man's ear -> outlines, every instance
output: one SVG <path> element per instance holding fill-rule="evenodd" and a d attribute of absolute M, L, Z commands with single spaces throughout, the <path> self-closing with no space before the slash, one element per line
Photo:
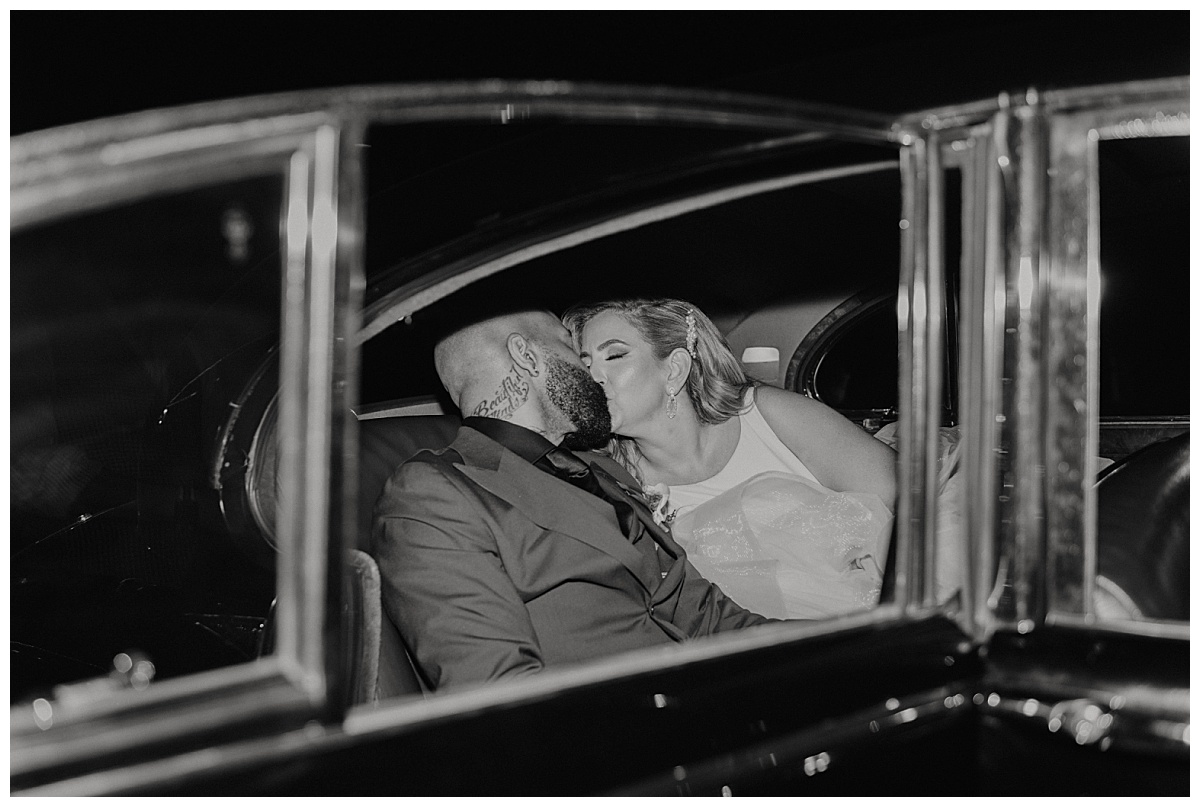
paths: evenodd
<path fill-rule="evenodd" d="M 536 346 L 521 334 L 513 332 L 509 335 L 506 344 L 509 355 L 515 366 L 524 371 L 531 377 L 537 377 L 540 373 L 542 358 Z"/>
<path fill-rule="evenodd" d="M 692 358 L 684 348 L 675 348 L 667 358 L 668 370 L 667 382 L 669 387 L 677 391 L 682 390 L 685 386 L 692 364 Z"/>

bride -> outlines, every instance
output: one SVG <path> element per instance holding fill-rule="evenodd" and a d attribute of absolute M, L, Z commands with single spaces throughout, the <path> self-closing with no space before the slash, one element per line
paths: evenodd
<path fill-rule="evenodd" d="M 668 523 L 698 570 L 743 606 L 767 617 L 818 618 L 869 608 L 877 603 L 892 525 L 895 490 L 895 452 L 825 405 L 801 395 L 749 381 L 720 332 L 700 310 L 678 299 L 603 302 L 569 310 L 563 320 L 573 333 L 583 361 L 607 395 L 614 435 L 608 450 L 641 482 L 660 520 Z"/>

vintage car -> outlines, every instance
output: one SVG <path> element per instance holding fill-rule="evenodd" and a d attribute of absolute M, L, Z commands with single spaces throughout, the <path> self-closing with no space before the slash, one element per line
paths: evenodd
<path fill-rule="evenodd" d="M 142 113 L 13 137 L 11 144 L 11 792 L 25 794 L 1177 794 L 1189 792 L 1189 390 L 1179 359 L 1188 341 L 1189 80 L 1177 77 L 1086 88 L 1026 90 L 897 117 L 732 93 L 542 81 L 369 86 L 262 97 Z M 458 420 L 432 369 L 432 343 L 448 327 L 514 302 L 560 311 L 577 302 L 617 296 L 681 296 L 711 315 L 754 377 L 821 399 L 898 448 L 899 499 L 881 605 L 843 618 L 766 626 L 449 693 L 428 691 L 381 604 L 378 571 L 370 555 L 371 508 L 387 474 L 419 448 L 445 446 Z"/>

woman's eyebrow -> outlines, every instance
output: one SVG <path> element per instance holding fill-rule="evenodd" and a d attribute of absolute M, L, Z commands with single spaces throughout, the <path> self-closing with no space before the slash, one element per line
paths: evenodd
<path fill-rule="evenodd" d="M 626 343 L 619 339 L 614 338 L 607 340 L 596 347 L 597 352 L 601 351 L 615 344 L 627 347 Z M 587 358 L 592 355 L 586 350 L 581 350 L 579 354 L 580 358 Z"/>

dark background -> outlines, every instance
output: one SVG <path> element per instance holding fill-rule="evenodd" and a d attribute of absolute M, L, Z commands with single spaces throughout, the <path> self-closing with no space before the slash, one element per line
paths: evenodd
<path fill-rule="evenodd" d="M 275 91 L 365 83 L 477 78 L 549 78 L 735 89 L 893 112 L 970 100 L 1031 85 L 1060 86 L 1189 73 L 1189 12 L 934 12 L 930 11 L 562 12 L 497 11 L 381 12 L 212 11 L 206 12 L 10 11 L 12 134 L 93 118 L 169 105 Z"/>

